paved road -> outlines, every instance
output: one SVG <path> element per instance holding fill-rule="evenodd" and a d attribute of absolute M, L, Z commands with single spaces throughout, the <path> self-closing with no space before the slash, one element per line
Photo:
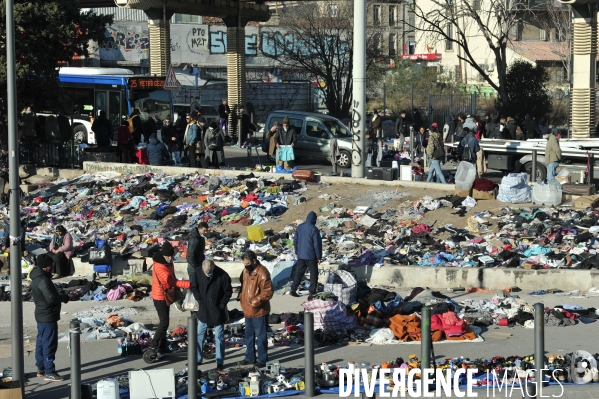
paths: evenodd
<path fill-rule="evenodd" d="M 174 355 L 163 362 L 149 365 L 138 356 L 120 357 L 117 353 L 117 344 L 115 340 L 82 342 L 82 381 L 94 383 L 103 378 L 124 374 L 131 370 L 145 369 L 174 368 L 176 372 L 185 369 L 186 353 Z M 434 349 L 437 360 L 450 357 L 488 358 L 499 355 L 529 355 L 534 351 L 533 330 L 518 327 L 512 328 L 492 326 L 483 330 L 484 343 L 436 343 Z M 402 357 L 406 360 L 412 352 L 420 356 L 420 344 L 372 345 L 363 344 L 358 346 L 327 346 L 315 348 L 315 364 L 323 362 L 343 365 L 350 361 L 368 361 L 372 364 L 380 364 L 386 360 Z M 598 324 L 593 323 L 564 327 L 545 327 L 545 352 L 562 354 L 576 350 L 585 350 L 591 353 L 599 352 L 596 332 Z M 28 399 L 61 399 L 69 397 L 69 357 L 66 343 L 60 343 L 56 361 L 59 372 L 66 377 L 66 381 L 60 383 L 48 382 L 30 375 L 29 384 L 26 389 Z M 270 360 L 278 360 L 287 367 L 304 366 L 304 347 L 270 347 Z M 581 299 L 567 298 L 550 295 L 538 297 L 520 294 L 528 303 L 543 302 L 547 307 L 565 303 L 599 308 L 599 297 Z M 298 312 L 305 298 L 295 298 L 276 294 L 271 302 L 274 313 Z M 599 384 L 582 387 L 566 386 L 565 398 L 599 398 Z M 62 316 L 60 331 L 64 332 L 68 321 L 76 311 L 98 305 L 82 302 L 71 302 L 63 307 L 63 311 L 68 313 Z M 146 307 L 151 317 L 149 322 L 158 323 L 151 300 L 147 298 L 138 303 L 122 300 L 109 304 L 113 306 Z M 480 299 L 493 297 L 491 293 L 480 294 L 446 293 L 457 301 L 466 298 Z M 243 350 L 227 350 L 226 364 L 234 364 L 243 359 Z M 186 323 L 186 314 L 172 310 L 170 328 Z M 0 324 L 0 345 L 11 343 L 9 324 Z M 25 368 L 28 373 L 35 372 L 35 361 L 32 353 L 25 356 Z M 28 303 L 24 307 L 26 312 L 25 321 L 26 327 L 33 327 L 32 304 Z M 4 351 L 0 355 L 0 370 L 11 365 L 10 352 Z M 10 302 L 0 302 L 0 314 L 10 315 Z M 512 334 L 506 339 L 493 339 L 493 332 Z M 401 287 L 396 291 L 403 296 L 407 296 L 411 289 Z M 205 369 L 213 368 L 215 364 L 211 361 L 204 365 Z M 486 397 L 486 390 L 481 390 L 480 397 Z M 229 307 L 238 307 L 233 301 Z M 553 395 L 560 395 L 559 391 L 554 391 Z M 506 397 L 502 392 L 499 397 Z"/>

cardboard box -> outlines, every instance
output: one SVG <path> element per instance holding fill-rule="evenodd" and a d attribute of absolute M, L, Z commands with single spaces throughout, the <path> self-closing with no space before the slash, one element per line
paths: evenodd
<path fill-rule="evenodd" d="M 574 208 L 581 209 L 591 208 L 595 208 L 599 207 L 599 195 L 592 195 L 590 196 L 582 196 L 574 200 Z"/>
<path fill-rule="evenodd" d="M 561 184 L 567 184 L 571 182 L 571 176 L 569 175 L 564 177 L 556 176 L 555 179 Z"/>
<path fill-rule="evenodd" d="M 472 187 L 470 190 L 460 190 L 456 188 L 455 191 L 455 195 L 456 195 L 460 197 L 464 197 L 464 198 L 469 196 L 472 197 L 473 189 L 472 191 Z"/>
<path fill-rule="evenodd" d="M 19 381 L 9 381 L 0 383 L 0 399 L 23 399 L 22 393 L 22 389 Z"/>
<path fill-rule="evenodd" d="M 492 200 L 496 199 L 497 193 L 497 189 L 492 190 L 487 192 L 488 191 L 480 191 L 473 189 L 472 192 L 472 196 L 474 199 L 481 200 Z"/>

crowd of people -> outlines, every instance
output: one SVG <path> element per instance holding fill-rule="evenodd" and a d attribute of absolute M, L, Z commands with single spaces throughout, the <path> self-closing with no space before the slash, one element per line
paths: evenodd
<path fill-rule="evenodd" d="M 395 136 L 399 141 L 399 147 L 401 151 L 405 150 L 405 139 L 413 129 L 414 135 L 413 147 L 415 157 L 426 157 L 430 170 L 426 181 L 431 182 L 435 179 L 437 183 L 446 183 L 441 167 L 450 154 L 445 145 L 449 143 L 459 143 L 454 155 L 458 161 L 472 163 L 475 167 L 479 176 L 487 172 L 486 161 L 483 150 L 478 142 L 482 139 L 514 140 L 521 141 L 540 138 L 547 139 L 546 149 L 547 175 L 547 180 L 559 185 L 555 179 L 557 167 L 561 159 L 561 151 L 557 137 L 555 133 L 543 134 L 537 120 L 530 115 L 526 114 L 523 120 L 518 113 L 513 117 L 500 115 L 494 118 L 488 112 L 482 120 L 478 115 L 448 114 L 441 130 L 436 122 L 431 123 L 428 127 L 424 124 L 418 108 L 414 108 L 410 116 L 403 109 L 395 122 Z M 384 136 L 382 126 L 382 120 L 377 109 L 374 109 L 369 128 L 366 133 L 368 157 L 366 163 L 367 167 L 380 165 L 382 157 Z"/>

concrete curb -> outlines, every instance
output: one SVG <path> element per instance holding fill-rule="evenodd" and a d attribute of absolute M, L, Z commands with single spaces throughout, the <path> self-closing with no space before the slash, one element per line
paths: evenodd
<path fill-rule="evenodd" d="M 243 170 L 211 169 L 164 166 L 158 166 L 116 163 L 90 162 L 83 162 L 83 170 L 88 173 L 109 172 L 115 172 L 123 174 L 139 174 L 150 173 L 171 175 L 190 174 L 196 173 L 219 176 L 224 175 L 234 175 L 247 174 L 251 171 Z M 358 184 L 372 186 L 407 187 L 425 189 L 433 189 L 451 192 L 455 190 L 454 184 L 443 184 L 412 181 L 390 181 L 370 180 L 363 178 L 359 178 L 328 176 L 320 176 L 319 180 L 323 182 L 338 184 Z M 286 177 L 291 178 L 290 174 L 264 172 L 251 172 L 256 176 L 260 176 L 276 178 Z"/>
<path fill-rule="evenodd" d="M 358 280 L 366 280 L 371 286 L 378 285 L 401 287 L 428 287 L 442 289 L 459 287 L 468 288 L 473 287 L 497 290 L 516 286 L 525 291 L 532 291 L 540 289 L 556 288 L 564 291 L 577 290 L 586 291 L 594 286 L 599 286 L 599 270 L 572 270 L 562 269 L 540 270 L 531 270 L 504 268 L 465 268 L 386 265 L 380 268 L 369 266 L 354 267 L 350 270 L 355 273 Z M 143 271 L 144 260 L 148 269 L 153 263 L 151 258 L 143 259 L 130 258 L 126 260 L 116 258 L 113 262 L 113 274 L 117 275 L 138 273 Z M 232 280 L 237 281 L 244 267 L 241 262 L 214 262 L 230 274 Z M 76 274 L 92 276 L 94 265 L 82 262 L 80 258 L 73 258 Z M 174 263 L 176 276 L 185 279 L 187 275 L 187 262 Z M 320 267 L 333 271 L 339 269 L 339 265 L 330 265 L 324 262 Z M 324 284 L 326 280 L 326 274 L 319 274 L 319 282 Z"/>

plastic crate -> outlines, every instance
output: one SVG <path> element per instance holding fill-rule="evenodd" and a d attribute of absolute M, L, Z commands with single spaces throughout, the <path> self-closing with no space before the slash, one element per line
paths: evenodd
<path fill-rule="evenodd" d="M 247 229 L 248 236 L 249 240 L 254 241 L 260 241 L 264 239 L 266 237 L 262 228 L 259 224 L 255 226 L 248 226 Z"/>

